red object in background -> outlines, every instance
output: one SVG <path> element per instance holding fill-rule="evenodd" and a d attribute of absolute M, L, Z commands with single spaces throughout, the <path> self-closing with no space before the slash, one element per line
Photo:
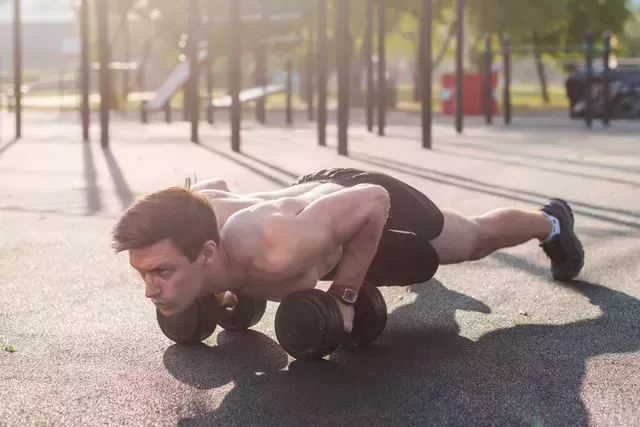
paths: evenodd
<path fill-rule="evenodd" d="M 485 113 L 484 108 L 485 74 L 470 74 L 468 73 L 464 75 L 464 98 L 464 115 L 482 115 Z M 446 115 L 455 115 L 456 91 L 455 93 L 456 81 L 455 74 L 442 74 L 442 85 L 441 96 L 443 113 Z M 492 94 L 493 92 L 492 102 L 493 114 L 497 114 L 498 110 L 498 95 L 497 90 L 498 76 L 498 72 L 492 72 Z"/>

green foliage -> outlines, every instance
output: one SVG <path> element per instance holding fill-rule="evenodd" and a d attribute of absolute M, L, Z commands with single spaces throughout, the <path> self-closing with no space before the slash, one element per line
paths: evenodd
<path fill-rule="evenodd" d="M 552 45 L 582 44 L 587 30 L 595 31 L 599 38 L 603 31 L 613 31 L 624 42 L 622 35 L 632 16 L 627 0 L 467 0 L 468 13 L 467 42 L 473 49 L 478 47 L 485 33 L 508 32 L 514 45 L 531 43 L 535 32 L 542 44 Z M 261 48 L 259 43 L 265 41 L 265 33 L 281 39 L 286 36 L 296 36 L 300 39 L 295 42 L 274 44 L 270 47 L 273 54 L 301 54 L 305 51 L 309 34 L 309 17 L 316 14 L 318 0 L 241 0 L 242 15 L 254 15 L 264 12 L 273 15 L 299 13 L 301 19 L 271 22 L 265 29 L 259 21 L 245 22 L 241 26 L 245 51 Z M 157 36 L 163 40 L 163 45 L 170 48 L 169 56 L 176 55 L 181 35 L 187 33 L 190 0 L 112 0 L 112 14 L 123 16 L 127 10 L 133 10 L 140 19 L 149 21 L 153 13 L 160 17 L 154 23 Z M 423 0 L 386 0 L 390 48 L 400 54 L 416 51 L 417 45 Z M 208 39 L 213 31 L 214 48 L 221 57 L 228 55 L 229 6 L 233 0 L 200 0 L 200 16 L 214 20 L 214 24 L 203 27 L 202 39 Z M 432 0 L 434 27 L 434 45 L 436 49 L 446 35 L 448 25 L 456 20 L 456 0 Z M 367 0 L 350 1 L 350 18 L 354 55 L 362 49 L 365 33 Z M 328 35 L 331 46 L 333 37 L 334 1 L 328 1 Z"/>
<path fill-rule="evenodd" d="M 593 31 L 599 36 L 605 31 L 622 32 L 627 21 L 632 15 L 626 0 L 536 0 L 535 2 L 527 0 L 478 0 L 469 3 L 471 8 L 470 13 L 473 24 L 479 33 L 492 32 L 506 32 L 510 34 L 514 44 L 531 44 L 534 32 L 538 33 L 543 44 L 555 44 L 562 45 L 583 43 L 587 31 Z"/>

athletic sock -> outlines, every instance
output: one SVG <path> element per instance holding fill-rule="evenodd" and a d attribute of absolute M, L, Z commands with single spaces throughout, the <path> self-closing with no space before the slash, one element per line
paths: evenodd
<path fill-rule="evenodd" d="M 553 216 L 546 213 L 544 214 L 549 218 L 552 223 L 552 230 L 549 236 L 544 242 L 548 242 L 552 240 L 559 235 L 561 230 L 560 227 L 560 223 L 558 219 L 554 216 Z"/>

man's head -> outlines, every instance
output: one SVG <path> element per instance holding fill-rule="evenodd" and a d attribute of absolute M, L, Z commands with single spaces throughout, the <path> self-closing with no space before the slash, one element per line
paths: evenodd
<path fill-rule="evenodd" d="M 134 203 L 122 216 L 113 230 L 113 245 L 116 252 L 129 251 L 130 264 L 141 274 L 146 286 L 145 296 L 151 299 L 161 312 L 167 316 L 184 310 L 202 292 L 208 269 L 215 265 L 218 254 L 219 233 L 215 213 L 209 202 L 204 196 L 186 189 L 173 187 L 168 189 L 153 193 Z"/>

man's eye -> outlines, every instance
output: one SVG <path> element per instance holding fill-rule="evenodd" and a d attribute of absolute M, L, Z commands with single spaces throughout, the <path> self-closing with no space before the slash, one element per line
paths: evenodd
<path fill-rule="evenodd" d="M 161 276 L 168 276 L 171 272 L 171 270 L 163 269 L 159 269 L 157 273 Z"/>

